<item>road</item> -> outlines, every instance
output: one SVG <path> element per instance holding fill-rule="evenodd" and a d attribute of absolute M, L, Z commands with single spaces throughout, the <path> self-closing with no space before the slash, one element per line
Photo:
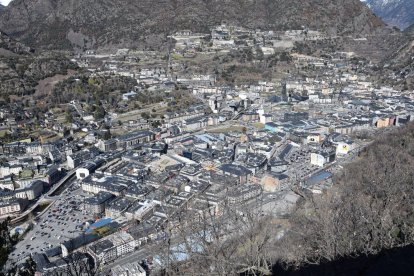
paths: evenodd
<path fill-rule="evenodd" d="M 12 224 L 17 223 L 19 222 L 36 209 L 39 205 L 44 199 L 48 199 L 54 192 L 75 175 L 76 171 L 76 168 L 67 173 L 67 175 L 52 187 L 52 189 L 48 191 L 48 193 L 42 197 L 34 204 L 27 209 L 21 214 L 17 217 L 12 219 L 11 222 Z"/>
<path fill-rule="evenodd" d="M 120 258 L 111 263 L 104 265 L 103 269 L 101 270 L 101 274 L 104 275 L 112 275 L 110 270 L 119 265 L 122 266 L 129 263 L 140 261 L 145 259 L 151 255 L 151 250 L 148 248 L 142 248 L 142 249 L 135 251 Z"/>

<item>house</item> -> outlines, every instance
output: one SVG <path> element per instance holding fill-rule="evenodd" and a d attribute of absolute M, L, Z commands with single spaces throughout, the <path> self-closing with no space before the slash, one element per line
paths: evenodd
<path fill-rule="evenodd" d="M 129 100 L 137 95 L 137 93 L 133 91 L 130 91 L 130 92 L 122 94 L 122 99 L 125 101 L 129 101 Z"/>

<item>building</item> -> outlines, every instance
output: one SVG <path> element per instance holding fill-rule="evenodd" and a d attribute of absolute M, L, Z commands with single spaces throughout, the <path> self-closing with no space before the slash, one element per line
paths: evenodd
<path fill-rule="evenodd" d="M 155 135 L 153 132 L 149 131 L 137 131 L 139 132 L 129 133 L 119 137 L 118 140 L 118 148 L 125 148 L 133 146 L 137 144 L 139 144 L 154 141 L 155 139 Z"/>
<path fill-rule="evenodd" d="M 134 251 L 137 243 L 133 237 L 129 233 L 122 231 L 120 231 L 96 243 L 89 246 L 88 250 L 94 259 L 96 263 L 100 263 L 104 264 L 114 260 L 124 255 Z"/>
<path fill-rule="evenodd" d="M 130 180 L 117 176 L 110 176 L 99 174 L 93 174 L 95 175 L 90 175 L 83 179 L 81 186 L 84 191 L 90 193 L 96 194 L 102 191 L 111 193 L 117 196 L 123 195 L 128 187 L 134 183 Z"/>
<path fill-rule="evenodd" d="M 248 169 L 252 171 L 255 174 L 264 169 L 265 168 L 267 163 L 267 159 L 265 155 L 253 153 L 248 153 L 247 156 L 245 163 Z"/>
<path fill-rule="evenodd" d="M 113 151 L 117 149 L 117 145 L 118 141 L 117 139 L 112 139 L 108 140 L 99 140 L 97 146 L 102 152 L 106 152 Z"/>
<path fill-rule="evenodd" d="M 231 191 L 227 194 L 227 203 L 230 205 L 234 205 L 239 204 L 257 197 L 262 193 L 262 188 L 260 185 L 250 184 L 251 185 L 246 184 L 235 187 L 235 189 Z"/>
<path fill-rule="evenodd" d="M 86 162 L 82 167 L 77 169 L 76 172 L 76 176 L 78 180 L 80 180 L 84 179 L 96 170 L 98 166 L 98 164 L 94 162 Z"/>
<path fill-rule="evenodd" d="M 64 171 L 63 169 L 58 167 L 59 166 L 51 166 L 49 170 L 45 173 L 45 175 L 47 178 L 47 184 L 50 186 L 56 183 L 64 177 Z"/>
<path fill-rule="evenodd" d="M 336 154 L 341 155 L 345 155 L 349 153 L 349 152 L 353 150 L 354 146 L 355 145 L 351 142 L 338 142 L 336 146 Z"/>
<path fill-rule="evenodd" d="M 133 204 L 133 202 L 126 198 L 117 198 L 108 204 L 107 203 L 105 210 L 105 215 L 106 217 L 117 218 L 123 215 L 128 208 Z"/>
<path fill-rule="evenodd" d="M 300 121 L 305 120 L 305 121 L 309 119 L 309 113 L 305 112 L 288 112 L 284 114 L 284 121 L 287 122 L 296 122 Z"/>
<path fill-rule="evenodd" d="M 267 166 L 268 171 L 270 171 L 276 173 L 282 173 L 286 171 L 288 167 L 288 162 L 282 159 L 280 159 L 277 157 L 270 159 Z"/>
<path fill-rule="evenodd" d="M 125 193 L 125 196 L 131 198 L 141 200 L 145 199 L 145 196 L 150 193 L 153 189 L 153 188 L 149 186 L 136 184 L 137 185 L 132 185 L 128 187 Z"/>
<path fill-rule="evenodd" d="M 209 118 L 207 117 L 198 117 L 196 118 L 188 119 L 184 121 L 183 126 L 187 131 L 193 131 L 207 127 L 208 125 Z"/>
<path fill-rule="evenodd" d="M 249 180 L 252 175 L 252 171 L 248 169 L 241 165 L 231 164 L 224 164 L 219 167 L 219 172 L 220 172 L 225 175 L 233 176 L 234 177 L 238 180 L 240 184 L 244 184 Z"/>
<path fill-rule="evenodd" d="M 321 152 L 311 153 L 311 164 L 314 165 L 321 167 L 323 167 L 325 164 L 333 162 L 335 158 L 335 151 L 324 151 L 326 152 Z"/>
<path fill-rule="evenodd" d="M 108 203 L 113 199 L 116 197 L 112 194 L 107 192 L 100 191 L 99 193 L 84 200 L 84 208 L 91 211 L 95 214 L 100 214 L 105 213 L 105 208 Z"/>
<path fill-rule="evenodd" d="M 309 134 L 307 137 L 307 143 L 318 143 L 322 142 L 323 138 L 321 134 L 315 133 L 317 134 Z"/>
<path fill-rule="evenodd" d="M 0 203 L 0 216 L 8 215 L 13 214 L 17 214 L 21 212 L 27 205 L 27 201 L 23 199 L 19 199 L 13 198 L 12 199 L 6 200 L 2 200 Z"/>
<path fill-rule="evenodd" d="M 125 93 L 122 95 L 122 99 L 125 101 L 129 101 L 131 99 L 129 98 L 134 98 L 137 94 L 137 93 L 133 91 L 129 91 L 131 92 Z"/>
<path fill-rule="evenodd" d="M 21 189 L 14 191 L 15 193 L 15 197 L 24 199 L 31 200 L 38 198 L 42 193 L 44 188 L 45 182 L 37 180 L 37 181 L 34 182 L 29 186 L 23 189 Z"/>
<path fill-rule="evenodd" d="M 262 177 L 261 182 L 261 184 L 263 188 L 264 191 L 269 192 L 276 192 L 284 188 L 285 188 L 288 183 L 288 176 L 284 174 L 274 173 L 267 173 Z"/>
<path fill-rule="evenodd" d="M 94 158 L 98 155 L 99 155 L 99 150 L 96 148 L 92 147 L 92 148 L 87 149 L 77 152 L 74 154 L 67 156 L 67 165 L 69 169 L 74 169 L 74 168 L 79 166 L 80 165 L 84 162 Z"/>
<path fill-rule="evenodd" d="M 132 207 L 128 209 L 125 213 L 126 218 L 130 220 L 136 220 L 141 221 L 148 215 L 153 213 L 155 208 L 157 204 L 153 201 L 144 201 L 146 202 L 141 202 Z"/>
<path fill-rule="evenodd" d="M 272 122 L 269 122 L 265 124 L 265 129 L 273 133 L 275 133 L 279 132 L 280 128 L 281 127 L 277 124 Z"/>
<path fill-rule="evenodd" d="M 113 268 L 112 269 L 111 271 L 113 276 L 146 276 L 146 271 L 137 263 L 139 262 L 134 262 L 132 263 L 128 263 L 121 266 L 122 265 L 118 265 Z"/>

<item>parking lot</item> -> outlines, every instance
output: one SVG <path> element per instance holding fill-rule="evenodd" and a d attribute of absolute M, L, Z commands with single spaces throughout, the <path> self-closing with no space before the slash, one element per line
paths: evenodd
<path fill-rule="evenodd" d="M 83 209 L 83 204 L 84 198 L 88 196 L 80 188 L 79 184 L 77 183 L 67 189 L 59 196 L 55 197 L 56 201 L 52 205 L 37 221 L 30 232 L 28 232 L 24 239 L 17 244 L 15 249 L 9 256 L 11 262 L 18 262 L 27 258 L 32 253 L 36 252 L 41 253 L 46 251 L 51 248 L 58 246 L 63 242 L 78 236 L 84 231 L 85 222 L 94 219 L 92 214 Z"/>
<path fill-rule="evenodd" d="M 302 180 L 308 177 L 321 168 L 311 164 L 311 149 L 307 148 L 308 147 L 304 147 L 299 149 L 294 148 L 290 154 L 285 159 L 289 162 L 288 173 L 292 181 Z"/>

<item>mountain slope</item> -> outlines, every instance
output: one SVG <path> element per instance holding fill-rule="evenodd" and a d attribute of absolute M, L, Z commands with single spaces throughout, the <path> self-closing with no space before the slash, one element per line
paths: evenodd
<path fill-rule="evenodd" d="M 71 62 L 65 57 L 59 54 L 49 53 L 37 54 L 30 48 L 12 39 L 0 31 L 0 101 L 6 101 L 11 97 L 19 97 L 34 93 L 37 85 L 39 81 L 57 74 L 66 74 L 68 69 L 75 69 L 76 65 Z"/>
<path fill-rule="evenodd" d="M 393 26 L 396 26 L 403 30 L 413 24 L 414 24 L 414 0 L 363 0 L 373 11 L 376 14 L 389 24 Z"/>
<path fill-rule="evenodd" d="M 13 37 L 19 39 L 32 46 L 45 46 L 51 48 L 70 48 L 75 45 L 84 48 L 114 45 L 142 45 L 143 41 L 148 46 L 157 46 L 165 39 L 165 35 L 177 30 L 184 29 L 208 32 L 210 27 L 223 21 L 253 28 L 275 28 L 284 29 L 305 26 L 326 31 L 332 34 L 349 34 L 353 35 L 369 33 L 379 27 L 383 27 L 383 22 L 379 19 L 364 5 L 358 0 L 222 0 L 59 0 L 14 0 L 4 12 L 0 19 L 0 28 Z"/>
<path fill-rule="evenodd" d="M 407 34 L 410 34 L 414 36 L 414 24 L 410 26 L 403 31 Z"/>
<path fill-rule="evenodd" d="M 2 11 L 5 7 L 1 4 L 0 5 L 0 11 Z"/>

